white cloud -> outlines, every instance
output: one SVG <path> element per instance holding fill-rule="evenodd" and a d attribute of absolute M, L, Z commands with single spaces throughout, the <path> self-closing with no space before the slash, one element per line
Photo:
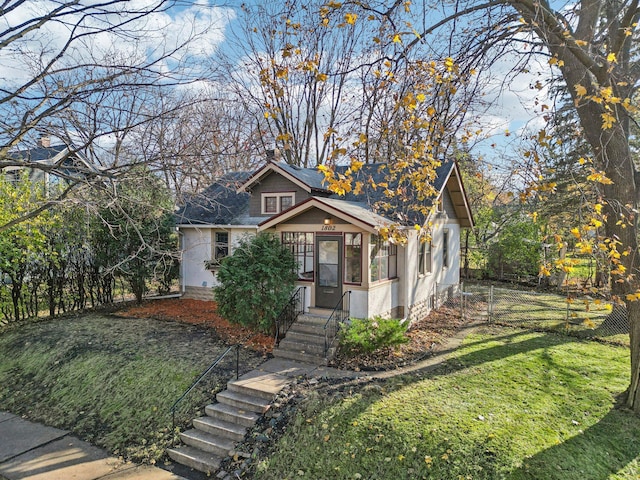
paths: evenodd
<path fill-rule="evenodd" d="M 106 65 L 112 63 L 141 64 L 173 53 L 166 63 L 159 65 L 165 69 L 171 69 L 189 62 L 203 64 L 202 59 L 211 56 L 225 39 L 224 30 L 234 15 L 232 10 L 215 6 L 209 0 L 192 4 L 187 8 L 176 8 L 141 16 L 122 11 L 82 18 L 80 14 L 71 14 L 62 21 L 48 21 L 38 29 L 0 50 L 0 83 L 16 85 L 30 79 L 33 71 L 39 69 L 39 64 L 53 59 L 60 51 L 68 40 L 74 27 L 76 34 L 92 33 L 73 42 L 72 46 L 60 61 L 59 65 L 71 65 L 83 63 Z M 25 2 L 19 7 L 0 17 L 0 30 L 19 25 L 34 18 L 38 18 L 53 10 L 60 2 L 32 0 Z M 158 0 L 132 0 L 121 4 L 119 8 L 128 12 L 144 11 L 158 6 Z M 107 30 L 118 23 L 121 27 L 113 31 Z M 124 25 L 122 20 L 132 20 Z"/>

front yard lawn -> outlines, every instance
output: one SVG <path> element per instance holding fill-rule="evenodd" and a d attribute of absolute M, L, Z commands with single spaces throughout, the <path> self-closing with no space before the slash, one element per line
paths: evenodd
<path fill-rule="evenodd" d="M 627 348 L 584 341 L 562 335 L 534 333 L 506 328 L 492 328 L 470 336 L 452 358 L 435 371 L 416 373 L 386 381 L 373 381 L 363 387 L 329 385 L 306 393 L 307 399 L 270 453 L 257 464 L 257 479 L 327 478 L 338 479 L 549 479 L 567 480 L 638 479 L 640 474 L 640 418 L 629 412 L 615 408 L 616 399 L 628 386 L 629 352 Z"/>
<path fill-rule="evenodd" d="M 89 314 L 15 325 L 0 332 L 0 409 L 25 416 L 31 420 L 72 431 L 77 436 L 126 459 L 154 463 L 161 457 L 174 436 L 169 408 L 202 371 L 227 349 L 227 344 L 210 328 L 171 321 L 117 317 L 97 314 Z M 180 422 L 186 424 L 207 404 L 235 373 L 235 355 L 230 355 L 202 387 L 189 396 L 178 416 Z M 250 370 L 263 361 L 263 354 L 242 347 L 240 357 L 241 372 Z"/>

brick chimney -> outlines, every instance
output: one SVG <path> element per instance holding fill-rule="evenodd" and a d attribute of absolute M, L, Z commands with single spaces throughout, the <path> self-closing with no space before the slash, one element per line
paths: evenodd
<path fill-rule="evenodd" d="M 51 145 L 51 140 L 49 136 L 41 136 L 38 142 L 40 146 L 44 148 L 49 148 Z"/>
<path fill-rule="evenodd" d="M 275 150 L 273 149 L 267 149 L 266 152 L 266 158 L 268 162 L 275 162 L 276 157 L 275 156 Z"/>

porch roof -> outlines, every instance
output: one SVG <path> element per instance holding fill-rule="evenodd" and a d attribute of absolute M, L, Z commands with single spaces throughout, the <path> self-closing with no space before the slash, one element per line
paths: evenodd
<path fill-rule="evenodd" d="M 341 199 L 321 197 L 314 196 L 277 215 L 270 218 L 259 224 L 258 231 L 262 231 L 274 227 L 278 224 L 294 218 L 303 213 L 315 208 L 319 209 L 334 217 L 338 218 L 371 233 L 377 233 L 378 228 L 390 225 L 392 222 L 386 218 L 373 212 L 367 204 L 359 202 L 346 201 Z"/>

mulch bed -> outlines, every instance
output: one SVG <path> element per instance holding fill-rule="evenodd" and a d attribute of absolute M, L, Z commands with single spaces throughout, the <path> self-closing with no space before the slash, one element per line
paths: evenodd
<path fill-rule="evenodd" d="M 386 370 L 414 363 L 433 353 L 446 338 L 454 334 L 464 323 L 456 310 L 445 307 L 433 312 L 425 318 L 412 324 L 408 332 L 409 342 L 393 348 L 383 349 L 370 355 L 362 355 L 350 358 L 338 357 L 333 361 L 333 366 L 350 370 Z M 118 312 L 117 315 L 139 318 L 153 318 L 161 320 L 169 320 L 192 324 L 213 329 L 222 340 L 229 344 L 241 343 L 251 349 L 264 354 L 272 353 L 274 342 L 272 337 L 262 334 L 257 334 L 248 328 L 234 324 L 218 315 L 216 302 L 187 299 L 163 299 L 146 301 L 140 305 L 129 307 Z"/>
<path fill-rule="evenodd" d="M 162 320 L 168 320 L 191 324 L 213 329 L 219 337 L 229 345 L 240 343 L 251 349 L 264 354 L 271 353 L 273 349 L 274 339 L 269 336 L 255 332 L 248 328 L 232 323 L 218 315 L 216 302 L 190 299 L 162 299 L 145 301 L 140 305 L 134 306 L 117 312 L 118 315 L 139 318 L 152 318 Z"/>

